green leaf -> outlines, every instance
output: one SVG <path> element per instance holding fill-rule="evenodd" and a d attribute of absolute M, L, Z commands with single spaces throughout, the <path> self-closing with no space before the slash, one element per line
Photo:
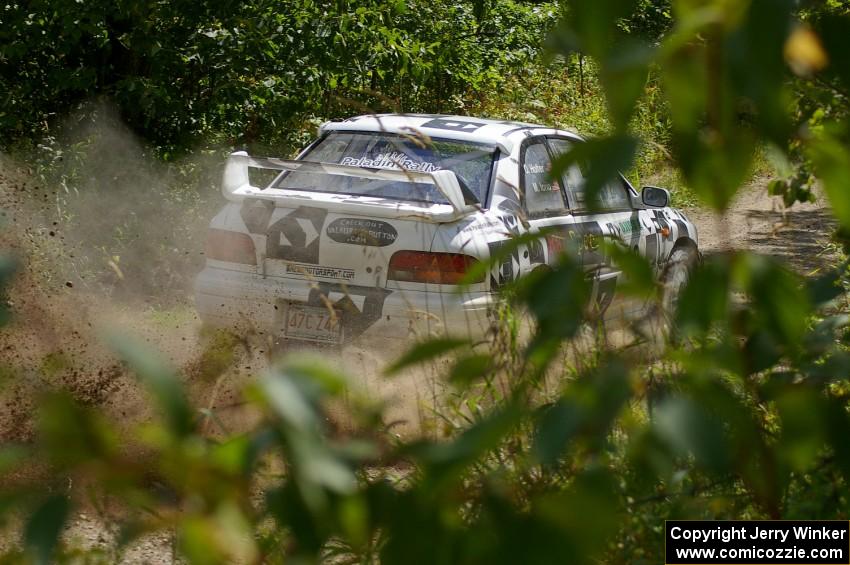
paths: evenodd
<path fill-rule="evenodd" d="M 495 449 L 517 424 L 522 416 L 522 410 L 516 403 L 512 402 L 494 410 L 462 432 L 459 436 L 447 442 L 414 444 L 409 450 L 412 455 L 422 463 L 427 476 L 428 488 L 438 489 L 453 484 L 460 479 L 464 470 L 489 451 Z"/>
<path fill-rule="evenodd" d="M 292 475 L 305 504 L 314 512 L 325 512 L 329 503 L 329 493 L 350 494 L 356 490 L 357 479 L 341 452 L 331 449 L 324 434 L 324 420 L 321 409 L 322 403 L 328 398 L 329 390 L 325 385 L 330 372 L 319 368 L 315 372 L 303 364 L 288 365 L 284 364 L 262 379 L 258 387 L 264 401 L 279 421 L 277 428 L 288 456 L 288 463 L 292 468 Z"/>
<path fill-rule="evenodd" d="M 219 534 L 212 519 L 194 515 L 190 515 L 183 518 L 179 524 L 179 541 L 181 554 L 187 557 L 191 563 L 195 563 L 203 565 L 220 563 L 226 560 L 226 553 L 221 546 Z"/>
<path fill-rule="evenodd" d="M 826 431 L 829 442 L 834 452 L 839 469 L 841 469 L 845 481 L 850 480 L 850 442 L 847 441 L 846 430 L 850 429 L 850 418 L 847 413 L 846 401 L 835 398 L 828 398 L 826 403 L 827 407 L 825 414 L 826 418 Z"/>
<path fill-rule="evenodd" d="M 649 71 L 649 64 L 654 52 L 649 47 L 638 41 L 632 40 L 620 42 L 612 52 L 602 62 L 600 73 L 601 82 L 604 88 L 610 114 L 613 122 L 619 131 L 625 131 L 631 119 L 638 107 L 637 102 L 644 93 Z M 629 166 L 618 168 L 625 171 Z"/>
<path fill-rule="evenodd" d="M 79 405 L 68 394 L 54 393 L 42 398 L 38 408 L 38 425 L 39 439 L 47 454 L 54 462 L 71 465 L 99 458 L 107 458 L 113 453 L 115 446 L 115 436 L 109 425 L 90 410 Z"/>
<path fill-rule="evenodd" d="M 395 374 L 408 367 L 428 361 L 441 356 L 465 346 L 470 346 L 471 342 L 467 339 L 461 339 L 446 337 L 440 338 L 432 338 L 414 345 L 400 358 L 388 367 L 385 371 L 386 374 L 391 375 Z"/>
<path fill-rule="evenodd" d="M 449 374 L 449 382 L 460 387 L 466 387 L 475 381 L 482 378 L 493 370 L 493 358 L 492 354 L 472 354 L 460 358 L 453 366 Z"/>
<path fill-rule="evenodd" d="M 522 278 L 516 283 L 516 299 L 526 305 L 537 322 L 537 332 L 532 348 L 552 340 L 560 340 L 574 336 L 583 322 L 590 293 L 589 283 L 581 266 L 567 255 L 561 255 L 559 263 L 550 270 L 537 270 Z"/>
<path fill-rule="evenodd" d="M 584 178 L 587 203 L 591 210 L 599 210 L 600 206 L 599 196 L 603 187 L 610 183 L 620 182 L 619 175 L 621 171 L 626 171 L 632 166 L 637 148 L 637 141 L 634 137 L 627 135 L 616 135 L 607 137 L 594 138 L 581 143 L 572 144 L 569 150 L 555 159 L 552 165 L 552 174 L 556 176 L 561 174 L 572 166 L 577 165 L 581 168 Z"/>
<path fill-rule="evenodd" d="M 631 391 L 625 366 L 618 360 L 612 359 L 605 362 L 600 368 L 581 376 L 567 387 L 561 398 L 552 405 L 544 409 L 537 425 L 532 451 L 542 464 L 552 465 L 559 459 L 574 438 L 581 436 L 594 447 L 601 446 L 606 439 L 612 424 L 631 395 Z"/>
<path fill-rule="evenodd" d="M 610 51 L 615 48 L 615 40 L 619 35 L 617 24 L 619 19 L 625 17 L 633 11 L 635 0 L 579 0 L 570 3 L 567 17 L 560 27 L 556 29 L 550 40 L 551 45 L 558 49 L 564 54 L 568 54 L 574 51 L 581 51 L 602 61 Z"/>
<path fill-rule="evenodd" d="M 27 522 L 24 534 L 24 545 L 36 563 L 45 564 L 53 562 L 52 557 L 70 510 L 70 503 L 67 497 L 60 495 L 54 495 L 41 504 L 33 513 Z"/>
<path fill-rule="evenodd" d="M 798 387 L 786 391 L 775 400 L 781 422 L 782 437 L 778 445 L 780 455 L 795 471 L 803 473 L 809 470 L 822 450 L 824 444 L 826 427 L 825 415 L 828 410 L 820 393 L 814 389 Z"/>
<path fill-rule="evenodd" d="M 774 260 L 752 254 L 738 256 L 736 268 L 736 277 L 745 279 L 745 287 L 752 300 L 756 323 L 772 334 L 777 341 L 791 351 L 797 349 L 805 332 L 807 318 L 811 312 L 808 296 L 799 277 Z"/>
<path fill-rule="evenodd" d="M 0 476 L 4 475 L 18 468 L 21 464 L 25 462 L 30 454 L 30 450 L 26 447 L 22 445 L 6 444 L 0 448 Z"/>
<path fill-rule="evenodd" d="M 743 14 L 739 13 L 747 5 L 737 6 L 730 4 L 713 6 L 704 10 L 695 10 L 677 27 L 678 31 L 666 41 L 660 61 L 671 118 L 671 148 L 688 184 L 701 200 L 716 210 L 726 210 L 741 185 L 748 179 L 760 131 L 741 117 L 742 108 L 752 108 L 756 104 L 744 105 L 748 93 L 744 75 L 732 72 L 735 67 L 726 60 L 738 56 L 734 46 L 725 34 L 734 32 L 741 24 Z M 739 48 L 741 58 L 750 54 Z M 770 96 L 778 95 L 778 86 L 775 92 L 768 92 Z M 757 59 L 749 64 L 760 64 Z"/>
<path fill-rule="evenodd" d="M 679 453 L 685 455 L 692 454 L 701 465 L 718 472 L 726 471 L 730 464 L 728 446 L 724 437 L 723 424 L 702 406 L 684 397 L 678 396 L 666 399 L 658 405 L 653 414 L 653 426 L 655 433 Z"/>
<path fill-rule="evenodd" d="M 315 428 L 320 421 L 314 405 L 304 393 L 303 389 L 296 384 L 286 373 L 267 376 L 260 381 L 260 386 L 265 398 L 276 415 L 282 419 L 286 424 L 298 430 L 307 430 Z"/>
<path fill-rule="evenodd" d="M 726 256 L 713 256 L 701 264 L 692 274 L 687 285 L 683 290 L 677 308 L 677 326 L 683 333 L 704 336 L 716 323 L 725 321 L 729 313 L 730 305 L 729 296 L 731 281 L 731 275 L 729 263 L 730 259 Z"/>
<path fill-rule="evenodd" d="M 839 141 L 827 134 L 824 134 L 812 142 L 809 147 L 809 155 L 815 167 L 815 172 L 822 182 L 826 193 L 831 205 L 832 211 L 844 229 L 850 229 L 850 177 L 850 154 L 847 150 Z"/>
<path fill-rule="evenodd" d="M 762 136 L 781 146 L 785 146 L 791 133 L 788 105 L 791 101 L 787 87 L 788 70 L 785 58 L 785 48 L 793 18 L 794 3 L 790 0 L 751 0 L 742 22 L 729 33 L 724 43 L 724 67 L 728 68 L 729 82 L 736 96 L 751 101 L 753 109 L 745 116 L 753 121 Z"/>
<path fill-rule="evenodd" d="M 606 469 L 590 468 L 579 473 L 568 487 L 561 492 L 551 493 L 539 497 L 533 502 L 532 513 L 546 523 L 556 527 L 559 534 L 558 540 L 550 540 L 549 547 L 566 547 L 572 549 L 570 562 L 581 563 L 598 563 L 604 561 L 604 551 L 622 524 L 622 497 L 618 496 L 619 489 L 618 478 Z M 552 556 L 543 551 L 543 558 L 538 563 L 552 562 Z"/>
<path fill-rule="evenodd" d="M 848 266 L 848 262 L 844 261 L 840 265 L 813 279 L 806 279 L 806 287 L 809 300 L 813 305 L 823 305 L 846 293 L 843 283 L 843 278 L 847 271 Z"/>
<path fill-rule="evenodd" d="M 658 289 L 657 278 L 647 258 L 641 255 L 636 251 L 623 245 L 619 242 L 605 241 L 604 245 L 606 254 L 621 271 L 623 276 L 617 282 L 617 292 L 627 296 L 646 300 L 656 296 Z"/>
<path fill-rule="evenodd" d="M 814 20 L 814 29 L 821 40 L 827 54 L 828 60 L 827 66 L 824 70 L 825 78 L 840 80 L 845 89 L 850 88 L 850 60 L 845 56 L 850 48 L 850 16 L 844 11 L 836 11 L 826 11 Z"/>

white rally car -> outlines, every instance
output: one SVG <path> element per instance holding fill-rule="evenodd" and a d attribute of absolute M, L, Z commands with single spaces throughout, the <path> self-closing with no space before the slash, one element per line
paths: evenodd
<path fill-rule="evenodd" d="M 674 295 L 687 278 L 687 268 L 699 256 L 696 227 L 680 212 L 669 207 L 667 190 L 646 186 L 640 196 L 623 176 L 603 188 L 595 212 L 588 210 L 581 168 L 573 166 L 557 179 L 549 178 L 552 159 L 583 140 L 574 133 L 530 124 L 441 115 L 368 115 L 322 125 L 319 137 L 294 160 L 260 159 L 238 152 L 231 155 L 224 171 L 223 190 L 229 201 L 211 222 L 206 247 L 206 265 L 194 285 L 197 308 L 204 323 L 223 326 L 248 325 L 276 339 L 338 344 L 367 339 L 409 340 L 411 336 L 438 332 L 482 334 L 494 325 L 499 289 L 516 278 L 554 262 L 567 243 L 578 240 L 581 261 L 593 283 L 593 299 L 602 311 L 612 302 L 620 274 L 599 250 L 598 237 L 611 237 L 647 256 Z M 468 285 L 459 286 L 470 267 L 496 253 L 500 260 Z M 542 238 L 505 253 L 497 253 L 514 235 L 544 230 Z M 251 184 L 250 168 L 276 170 L 272 182 Z"/>

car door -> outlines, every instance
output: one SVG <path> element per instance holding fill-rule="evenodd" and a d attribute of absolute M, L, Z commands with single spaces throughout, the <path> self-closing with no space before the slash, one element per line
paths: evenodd
<path fill-rule="evenodd" d="M 617 241 L 639 253 L 645 253 L 646 239 L 649 230 L 641 221 L 638 211 L 632 207 L 633 190 L 621 175 L 600 189 L 598 208 L 591 211 L 589 196 L 586 192 L 584 176 L 580 165 L 574 165 L 563 171 L 560 179 L 565 191 L 572 218 L 571 230 L 580 241 L 579 247 L 582 264 L 593 285 L 593 298 L 598 311 L 616 315 L 637 309 L 639 305 L 617 300 L 616 289 L 622 273 L 604 252 L 602 241 L 607 238 Z M 573 144 L 581 141 L 551 135 L 548 140 L 553 156 L 557 157 L 569 151 Z M 610 308 L 613 302 L 618 307 Z"/>
<path fill-rule="evenodd" d="M 524 140 L 520 153 L 520 195 L 528 229 L 532 233 L 539 233 L 544 230 L 546 235 L 528 245 L 528 249 L 523 251 L 522 256 L 528 255 L 528 270 L 531 271 L 543 265 L 551 265 L 557 262 L 558 255 L 568 247 L 566 228 L 572 221 L 567 204 L 566 194 L 560 178 L 553 178 L 551 174 L 552 160 L 552 152 L 545 137 L 539 136 Z"/>

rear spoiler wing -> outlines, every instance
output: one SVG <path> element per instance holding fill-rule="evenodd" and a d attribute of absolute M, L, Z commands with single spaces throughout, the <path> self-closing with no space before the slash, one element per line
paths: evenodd
<path fill-rule="evenodd" d="M 225 167 L 222 182 L 222 192 L 229 200 L 240 201 L 247 197 L 252 198 L 268 198 L 274 200 L 289 200 L 286 196 L 277 193 L 271 194 L 250 184 L 249 168 L 257 168 L 271 170 L 312 172 L 379 180 L 414 183 L 432 184 L 444 195 L 452 209 L 452 213 L 428 213 L 427 209 L 413 215 L 433 216 L 437 221 L 454 221 L 479 209 L 479 205 L 467 204 L 455 173 L 449 170 L 441 170 L 428 173 L 402 170 L 365 168 L 355 166 L 269 158 L 252 157 L 243 151 L 231 153 Z M 300 205 L 304 204 L 303 198 L 293 198 Z M 444 209 L 445 205 L 433 205 Z M 399 201 L 400 207 L 405 201 Z"/>

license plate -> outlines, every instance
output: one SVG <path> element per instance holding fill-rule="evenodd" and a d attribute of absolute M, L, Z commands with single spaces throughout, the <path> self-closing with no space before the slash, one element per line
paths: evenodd
<path fill-rule="evenodd" d="M 291 303 L 285 309 L 283 335 L 287 338 L 326 343 L 340 343 L 342 336 L 342 328 L 339 315 L 331 312 L 328 308 L 302 305 Z"/>

